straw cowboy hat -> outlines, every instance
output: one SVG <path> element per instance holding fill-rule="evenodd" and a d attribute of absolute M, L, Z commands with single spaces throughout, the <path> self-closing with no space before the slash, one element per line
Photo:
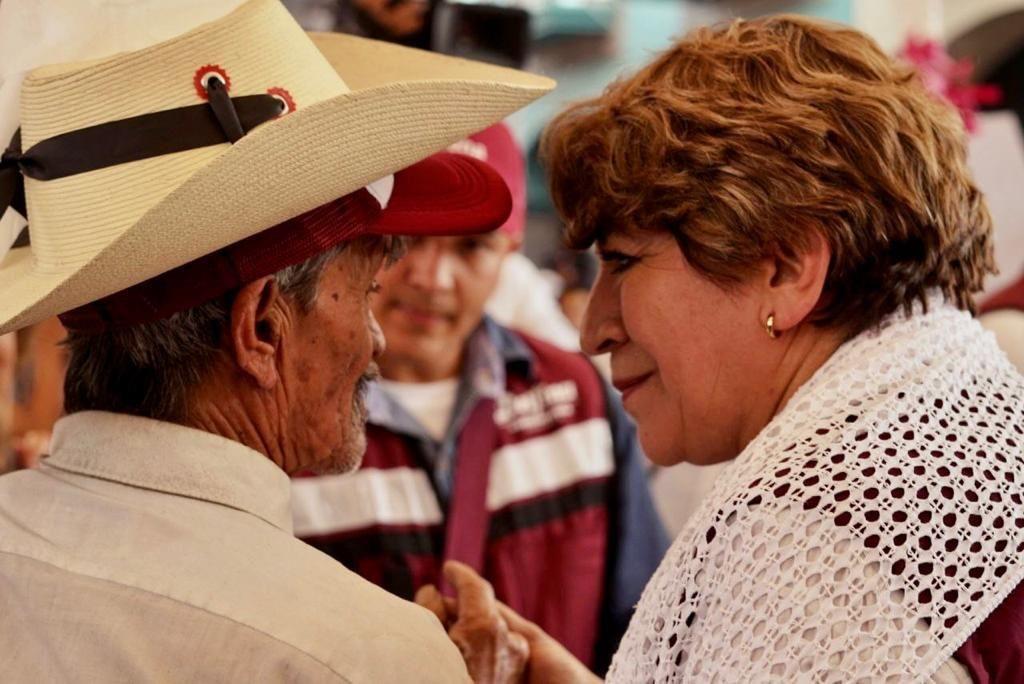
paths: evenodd
<path fill-rule="evenodd" d="M 277 0 L 249 0 L 224 16 L 157 44 L 99 59 L 39 67 L 28 72 L 20 88 L 20 131 L 0 164 L 0 212 L 9 205 L 27 216 L 29 244 L 0 254 L 0 333 L 8 332 L 108 296 L 251 237 L 296 216 L 364 188 L 386 207 L 393 183 L 386 177 L 497 121 L 553 88 L 553 82 L 543 77 L 346 35 L 305 33 Z M 405 206 L 405 219 L 440 224 L 442 216 L 457 212 L 489 182 L 476 167 L 448 161 L 441 163 L 447 186 L 434 198 L 421 194 L 422 212 Z M 393 216 L 374 232 L 395 232 L 398 220 Z M 0 116 L 10 103 L 0 96 Z"/>

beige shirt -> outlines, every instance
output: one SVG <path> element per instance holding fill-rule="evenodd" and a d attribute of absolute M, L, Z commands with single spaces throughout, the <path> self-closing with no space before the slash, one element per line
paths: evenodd
<path fill-rule="evenodd" d="M 117 414 L 84 411 L 58 421 L 50 455 L 38 470 L 0 476 L 0 681 L 58 681 L 107 682 L 188 681 L 245 682 L 263 681 L 432 682 L 467 681 L 467 673 L 459 654 L 432 613 L 386 593 L 292 536 L 288 477 L 261 454 L 222 437 L 176 425 Z"/>

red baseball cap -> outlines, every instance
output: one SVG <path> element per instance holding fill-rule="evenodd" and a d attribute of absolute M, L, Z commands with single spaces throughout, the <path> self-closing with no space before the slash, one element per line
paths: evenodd
<path fill-rule="evenodd" d="M 513 199 L 502 176 L 491 165 L 470 156 L 442 151 L 394 174 L 393 190 L 384 208 L 365 188 L 333 201 L 141 283 L 60 315 L 61 322 L 70 330 L 92 332 L 159 320 L 203 303 L 254 280 L 302 262 L 345 241 L 368 235 L 443 236 L 478 234 L 502 227 L 512 210 Z"/>
<path fill-rule="evenodd" d="M 526 216 L 526 176 L 524 156 L 509 127 L 503 123 L 498 123 L 451 146 L 448 150 L 485 162 L 499 173 L 510 190 L 512 201 L 511 213 L 499 230 L 515 238 L 521 238 L 525 230 Z"/>

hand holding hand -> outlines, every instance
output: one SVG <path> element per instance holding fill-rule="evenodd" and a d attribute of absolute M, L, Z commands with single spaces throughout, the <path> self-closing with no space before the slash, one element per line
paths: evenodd
<path fill-rule="evenodd" d="M 491 585 L 466 565 L 450 560 L 444 567 L 445 578 L 457 591 L 456 599 L 445 597 L 432 585 L 424 586 L 416 595 L 416 602 L 434 612 L 448 631 L 451 639 L 461 650 L 471 677 L 476 682 L 517 682 L 525 674 L 529 682 L 592 683 L 601 681 L 570 653 L 535 624 L 523 618 L 506 606 L 495 600 Z"/>
<path fill-rule="evenodd" d="M 432 610 L 444 624 L 451 639 L 460 650 L 471 678 L 478 684 L 493 684 L 519 681 L 529 657 L 529 649 L 523 636 L 509 630 L 498 609 L 491 585 L 468 566 L 451 560 L 444 567 L 445 578 L 455 589 L 458 596 L 454 599 L 445 598 L 432 586 L 422 587 L 416 596 L 416 602 Z"/>

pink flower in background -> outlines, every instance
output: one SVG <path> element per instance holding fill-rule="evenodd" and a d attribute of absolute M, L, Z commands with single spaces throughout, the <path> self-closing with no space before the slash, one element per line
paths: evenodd
<path fill-rule="evenodd" d="M 968 131 L 974 132 L 977 127 L 976 113 L 982 106 L 998 104 L 1002 98 L 1001 90 L 997 86 L 971 83 L 970 78 L 974 70 L 974 64 L 968 59 L 955 60 L 946 51 L 943 45 L 932 39 L 910 36 L 898 55 L 913 64 L 917 69 L 926 87 L 934 93 L 945 99 L 958 109 Z"/>

